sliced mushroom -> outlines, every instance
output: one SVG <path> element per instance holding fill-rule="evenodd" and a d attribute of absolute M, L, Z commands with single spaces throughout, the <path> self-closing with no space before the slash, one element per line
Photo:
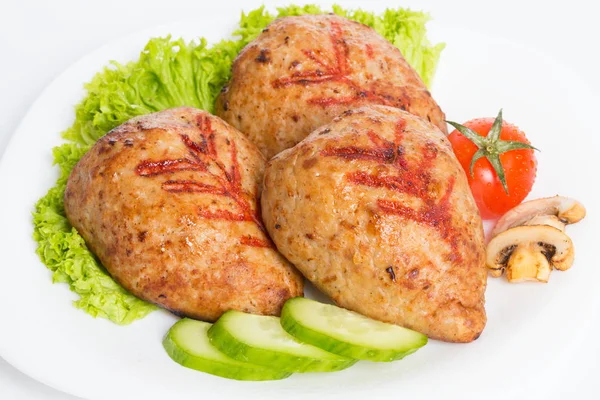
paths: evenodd
<path fill-rule="evenodd" d="M 488 245 L 486 255 L 486 263 L 493 276 L 499 276 L 506 270 L 509 282 L 518 282 L 531 280 L 547 282 L 551 271 L 552 267 L 561 270 L 566 270 L 570 268 L 574 259 L 574 247 L 570 238 L 558 228 L 547 225 L 532 225 L 528 226 L 520 226 L 509 229 L 492 238 Z"/>
<path fill-rule="evenodd" d="M 583 205 L 579 202 L 570 198 L 559 196 L 544 198 L 529 201 L 522 203 L 506 213 L 497 223 L 491 234 L 493 238 L 502 232 L 517 226 L 526 225 L 549 225 L 564 231 L 564 225 L 574 223 L 579 221 L 585 217 L 586 211 Z"/>
<path fill-rule="evenodd" d="M 565 230 L 566 224 L 562 221 L 555 215 L 538 215 L 527 221 L 522 225 L 529 226 L 542 225 L 546 225 L 554 227 L 564 232 Z"/>

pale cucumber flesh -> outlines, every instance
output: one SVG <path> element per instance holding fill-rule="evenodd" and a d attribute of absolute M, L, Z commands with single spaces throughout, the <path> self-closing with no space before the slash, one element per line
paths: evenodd
<path fill-rule="evenodd" d="M 239 311 L 228 311 L 218 320 L 208 332 L 211 343 L 218 349 L 232 358 L 238 360 L 292 372 L 326 372 L 344 369 L 354 364 L 356 360 L 327 352 L 317 347 L 297 341 L 294 337 L 287 333 L 282 327 L 278 317 L 247 314 Z"/>
<path fill-rule="evenodd" d="M 394 361 L 412 353 L 427 343 L 427 337 L 420 333 L 395 325 L 373 320 L 354 312 L 335 306 L 318 302 L 304 298 L 298 297 L 287 301 L 283 308 L 281 316 L 281 324 L 286 331 L 301 341 L 321 348 L 329 352 L 352 358 L 374 361 Z"/>
<path fill-rule="evenodd" d="M 178 363 L 189 368 L 230 379 L 259 381 L 266 380 L 276 380 L 288 377 L 291 373 L 242 362 L 232 359 L 212 346 L 208 338 L 207 333 L 212 324 L 185 318 L 176 323 L 169 331 L 163 341 L 163 345 L 169 356 Z"/>

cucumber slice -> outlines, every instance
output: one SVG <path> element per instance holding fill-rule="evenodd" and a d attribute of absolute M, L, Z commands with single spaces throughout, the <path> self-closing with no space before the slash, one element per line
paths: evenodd
<path fill-rule="evenodd" d="M 312 344 L 332 353 L 352 358 L 374 361 L 391 361 L 400 359 L 414 352 L 426 344 L 428 340 L 425 335 L 402 327 L 373 320 L 351 311 L 331 305 L 321 303 L 300 297 L 288 300 L 284 305 L 281 315 L 281 324 L 286 331 L 303 342 Z"/>
<path fill-rule="evenodd" d="M 290 373 L 234 360 L 217 350 L 210 344 L 207 333 L 212 324 L 185 318 L 177 322 L 169 331 L 163 341 L 163 346 L 170 357 L 176 362 L 186 367 L 222 377 L 239 380 L 250 380 L 255 381 L 283 379 L 291 375 Z"/>
<path fill-rule="evenodd" d="M 208 336 L 212 344 L 218 349 L 234 359 L 268 367 L 293 372 L 325 372 L 342 370 L 354 364 L 356 360 L 329 353 L 319 348 L 298 341 L 283 329 L 278 317 L 257 315 L 231 310 L 222 315 L 218 321 L 208 330 Z"/>

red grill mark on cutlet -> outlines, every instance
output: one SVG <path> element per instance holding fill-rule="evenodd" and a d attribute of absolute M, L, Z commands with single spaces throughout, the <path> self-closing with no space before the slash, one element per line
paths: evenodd
<path fill-rule="evenodd" d="M 136 173 L 141 176 L 151 176 L 180 171 L 201 171 L 205 169 L 204 165 L 200 165 L 195 161 L 184 158 L 180 158 L 182 159 L 154 161 L 142 161 L 136 168 Z"/>
<path fill-rule="evenodd" d="M 349 73 L 348 62 L 349 50 L 348 46 L 343 37 L 343 33 L 341 27 L 339 23 L 335 21 L 331 21 L 330 25 L 331 31 L 330 36 L 334 50 L 336 60 L 339 73 L 345 75 Z"/>
<path fill-rule="evenodd" d="M 322 151 L 320 155 L 327 156 L 335 156 L 347 159 L 348 160 L 354 160 L 358 159 L 379 161 L 386 162 L 386 163 L 393 159 L 394 155 L 393 150 L 387 149 L 366 149 L 353 146 L 342 148 L 329 148 Z"/>
<path fill-rule="evenodd" d="M 337 99 L 332 97 L 331 98 L 321 99 L 315 98 L 308 101 L 313 104 L 319 104 L 327 106 L 337 104 L 346 105 L 351 104 L 359 100 L 369 100 L 369 102 L 383 105 L 392 106 L 396 105 L 396 101 L 393 101 L 393 97 L 388 95 L 375 93 L 375 90 L 362 90 L 358 85 L 351 81 L 349 84 L 357 94 L 353 97 L 349 97 Z"/>
<path fill-rule="evenodd" d="M 243 237 L 239 240 L 241 244 L 253 247 L 266 248 L 271 248 L 272 244 L 268 241 L 249 236 L 241 236 Z"/>
<path fill-rule="evenodd" d="M 197 214 L 204 218 L 209 219 L 223 220 L 240 222 L 245 221 L 253 221 L 253 218 L 247 214 L 243 213 L 234 213 L 230 211 L 226 210 L 220 209 L 213 211 L 205 209 L 199 209 Z"/>
<path fill-rule="evenodd" d="M 191 180 L 169 180 L 164 182 L 161 186 L 162 189 L 169 192 L 178 193 L 182 192 L 197 193 L 206 193 L 224 196 L 226 194 L 221 187 L 214 186 Z"/>
<path fill-rule="evenodd" d="M 402 218 L 415 221 L 415 222 L 429 226 L 437 230 L 441 236 L 450 246 L 452 250 L 453 260 L 458 262 L 461 259 L 457 250 L 458 244 L 459 234 L 452 225 L 449 202 L 455 181 L 455 177 L 451 177 L 448 183 L 448 186 L 444 195 L 437 203 L 433 203 L 432 199 L 425 199 L 425 206 L 418 210 L 408 207 L 397 201 L 393 201 L 382 199 L 377 199 L 377 204 L 381 211 L 385 213 L 398 216 Z"/>
<path fill-rule="evenodd" d="M 352 96 L 336 97 L 312 98 L 308 100 L 308 103 L 327 107 L 335 105 L 351 105 L 357 101 L 366 99 L 373 103 L 390 106 L 396 104 L 391 100 L 389 96 L 376 94 L 374 91 L 365 90 L 361 90 L 361 88 L 353 82 L 348 81 L 347 84 L 353 89 L 356 94 Z"/>
<path fill-rule="evenodd" d="M 366 44 L 366 52 L 367 56 L 369 59 L 373 59 L 374 57 L 374 53 L 373 48 L 371 44 Z"/>
<path fill-rule="evenodd" d="M 395 143 L 387 140 L 381 137 L 371 130 L 369 130 L 366 135 L 376 147 L 370 148 L 363 148 L 355 146 L 351 146 L 340 148 L 328 148 L 321 151 L 321 154 L 325 156 L 335 156 L 344 158 L 349 160 L 358 159 L 377 161 L 387 164 L 392 164 L 402 168 L 406 168 L 406 164 L 404 158 L 400 157 L 402 152 L 401 147 Z M 405 124 L 404 120 L 399 120 L 395 128 L 396 136 L 396 142 L 401 142 L 401 133 L 405 128 Z"/>
<path fill-rule="evenodd" d="M 346 179 L 353 184 L 377 188 L 383 188 L 400 193 L 404 193 L 422 199 L 424 205 L 419 209 L 410 208 L 398 201 L 383 199 L 377 199 L 377 207 L 380 213 L 397 216 L 404 219 L 413 221 L 436 229 L 451 248 L 449 259 L 455 262 L 460 262 L 461 258 L 457 250 L 459 239 L 459 232 L 453 227 L 450 206 L 450 199 L 455 183 L 455 177 L 450 178 L 443 196 L 437 201 L 437 193 L 432 193 L 430 187 L 432 180 L 430 171 L 433 161 L 437 158 L 438 150 L 432 142 L 428 142 L 420 149 L 422 156 L 416 164 L 407 162 L 402 144 L 406 122 L 401 118 L 396 124 L 394 142 L 390 141 L 370 131 L 366 133 L 374 147 L 364 148 L 353 146 L 338 148 L 328 148 L 321 151 L 322 156 L 333 156 L 349 160 L 359 159 L 376 162 L 392 166 L 397 173 L 385 175 L 379 174 L 372 174 L 360 171 L 346 173 Z"/>
<path fill-rule="evenodd" d="M 239 162 L 237 156 L 237 148 L 235 142 L 230 141 L 231 167 L 228 169 L 219 158 L 216 145 L 216 136 L 211 124 L 210 116 L 199 115 L 196 120 L 196 126 L 199 132 L 199 141 L 195 141 L 185 134 L 180 134 L 180 138 L 188 150 L 189 156 L 184 158 L 160 160 L 146 160 L 138 164 L 135 171 L 139 176 L 148 177 L 184 171 L 198 171 L 208 177 L 215 184 L 209 184 L 195 180 L 167 180 L 161 184 L 161 189 L 171 193 L 205 193 L 225 197 L 231 199 L 234 205 L 234 210 L 216 209 L 198 209 L 198 215 L 206 219 L 231 221 L 232 222 L 253 222 L 266 237 L 266 231 L 259 215 L 259 209 L 253 210 L 250 203 L 247 199 L 248 195 L 243 190 Z M 250 236 L 241 239 L 242 244 L 255 247 L 272 247 L 271 242 Z"/>
<path fill-rule="evenodd" d="M 280 88 L 295 85 L 307 86 L 320 84 L 324 82 L 338 82 L 348 87 L 354 93 L 351 95 L 344 95 L 328 97 L 315 97 L 308 99 L 308 103 L 328 107 L 336 105 L 350 105 L 360 100 L 368 100 L 373 103 L 392 106 L 398 103 L 393 96 L 384 93 L 380 93 L 376 90 L 363 88 L 348 77 L 352 73 L 349 63 L 349 48 L 343 36 L 342 28 L 337 21 L 330 21 L 330 38 L 333 47 L 334 59 L 328 59 L 321 51 L 303 48 L 302 53 L 317 65 L 316 69 L 305 71 L 295 71 L 291 76 L 277 79 L 272 82 L 273 88 Z M 366 53 L 368 58 L 373 58 L 373 50 L 372 45 L 366 44 Z"/>

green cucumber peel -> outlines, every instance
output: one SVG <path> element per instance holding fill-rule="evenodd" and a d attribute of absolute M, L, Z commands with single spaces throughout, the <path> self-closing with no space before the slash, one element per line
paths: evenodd
<path fill-rule="evenodd" d="M 401 359 L 415 352 L 429 342 L 426 336 L 417 332 L 402 327 L 373 320 L 354 312 L 331 305 L 319 303 L 305 298 L 297 297 L 287 301 L 282 309 L 281 318 L 282 328 L 300 341 L 311 344 L 332 353 L 355 359 L 382 362 L 388 362 Z M 363 332 L 358 334 L 338 332 L 327 317 L 318 317 L 319 312 L 324 309 L 361 322 Z M 382 327 L 390 333 L 383 336 L 374 332 Z M 389 336 L 387 346 L 384 342 L 385 336 Z"/>
<path fill-rule="evenodd" d="M 176 362 L 185 367 L 225 378 L 239 380 L 254 381 L 277 380 L 286 378 L 292 374 L 288 372 L 242 362 L 233 359 L 220 352 L 211 345 L 207 336 L 207 332 L 212 324 L 185 318 L 176 323 L 169 331 L 163 340 L 163 346 L 169 356 Z"/>
<path fill-rule="evenodd" d="M 353 365 L 357 360 L 330 353 L 308 344 L 301 343 L 284 331 L 278 317 L 246 314 L 238 311 L 228 311 L 214 324 L 208 332 L 209 340 L 216 348 L 234 359 L 289 372 L 331 372 L 345 369 Z M 256 326 L 262 326 L 264 330 L 259 330 Z"/>

